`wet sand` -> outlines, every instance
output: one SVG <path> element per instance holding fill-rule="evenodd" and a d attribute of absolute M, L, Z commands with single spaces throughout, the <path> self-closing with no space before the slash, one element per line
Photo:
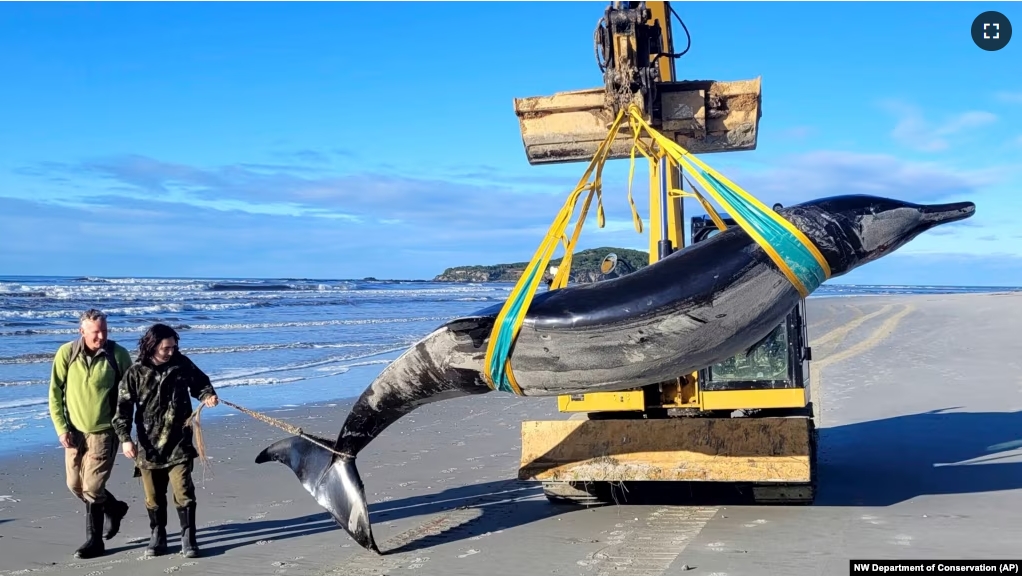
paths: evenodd
<path fill-rule="evenodd" d="M 557 412 L 555 399 L 520 399 L 500 394 L 439 403 L 419 409 L 387 430 L 358 459 L 383 557 L 359 549 L 303 489 L 289 469 L 277 463 L 257 465 L 252 460 L 263 447 L 287 434 L 224 406 L 204 412 L 204 431 L 213 466 L 212 476 L 196 467 L 200 559 L 178 556 L 177 521 L 172 511 L 168 528 L 170 555 L 149 559 L 142 557 L 149 532 L 141 490 L 127 459 L 120 457 L 109 488 L 132 507 L 104 558 L 77 562 L 71 555 L 84 539 L 84 508 L 64 487 L 62 453 L 55 441 L 44 450 L 0 460 L 0 574 L 148 575 L 153 574 L 346 574 L 365 575 L 480 574 L 631 575 L 848 574 L 848 558 L 921 559 L 1017 557 L 1022 531 L 1014 513 L 1022 506 L 1022 368 L 1018 359 L 1021 294 L 813 298 L 808 314 L 814 357 L 812 377 L 820 436 L 820 489 L 814 506 L 750 506 L 725 491 L 679 493 L 673 502 L 580 509 L 548 503 L 537 484 L 516 482 L 522 420 L 568 417 Z M 334 436 L 346 414 L 347 404 L 273 411 L 274 416 L 312 432 Z M 233 415 L 210 421 L 213 412 Z"/>

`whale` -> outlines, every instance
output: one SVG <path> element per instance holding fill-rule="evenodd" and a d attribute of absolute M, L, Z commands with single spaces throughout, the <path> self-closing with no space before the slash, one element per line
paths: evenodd
<path fill-rule="evenodd" d="M 803 298 L 762 247 L 740 227 L 732 227 L 703 242 L 689 245 L 648 266 L 619 277 L 588 284 L 572 285 L 534 295 L 509 357 L 521 396 L 548 396 L 626 390 L 669 380 L 714 364 L 748 349 L 766 337 Z M 278 440 L 258 453 L 256 463 L 278 462 L 292 469 L 304 488 L 361 547 L 380 554 L 371 527 L 363 482 L 356 467 L 356 455 L 393 423 L 426 403 L 494 392 L 483 373 L 488 340 L 503 303 L 442 324 L 389 363 L 355 401 L 335 440 L 304 434 Z M 971 217 L 976 209 L 972 202 L 926 205 L 867 195 L 843 195 L 814 200 L 774 210 L 812 241 L 826 260 L 832 279 L 888 255 L 929 229 Z"/>

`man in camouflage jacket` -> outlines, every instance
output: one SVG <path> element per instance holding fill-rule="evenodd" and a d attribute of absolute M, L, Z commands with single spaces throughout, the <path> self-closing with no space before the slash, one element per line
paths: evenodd
<path fill-rule="evenodd" d="M 139 341 L 139 356 L 120 381 L 113 427 L 122 444 L 122 452 L 136 463 L 136 477 L 141 475 L 152 534 L 147 554 L 160 555 L 166 551 L 167 494 L 168 484 L 172 490 L 182 529 L 181 535 L 182 551 L 186 557 L 198 556 L 198 549 L 195 540 L 195 520 L 196 498 L 191 476 L 194 460 L 198 454 L 192 442 L 192 431 L 186 422 L 193 412 L 191 396 L 211 408 L 218 403 L 217 395 L 208 376 L 178 349 L 179 336 L 170 326 L 156 323 Z M 138 439 L 137 448 L 131 437 L 132 422 L 136 427 Z"/>

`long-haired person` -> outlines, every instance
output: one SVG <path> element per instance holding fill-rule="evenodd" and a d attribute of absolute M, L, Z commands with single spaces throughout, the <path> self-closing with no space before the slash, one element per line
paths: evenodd
<path fill-rule="evenodd" d="M 181 551 L 185 557 L 197 557 L 199 552 L 196 540 L 196 498 L 192 477 L 193 463 L 198 454 L 192 442 L 192 430 L 186 423 L 193 411 L 191 397 L 210 407 L 217 406 L 218 399 L 209 377 L 179 350 L 179 334 L 166 324 L 154 324 L 139 340 L 137 357 L 120 382 L 113 425 L 126 457 L 136 462 L 136 476 L 141 476 L 152 533 L 146 553 L 153 556 L 165 554 L 167 546 L 167 485 L 172 489 L 181 528 Z M 131 431 L 133 423 L 136 428 L 138 443 L 132 442 Z"/>

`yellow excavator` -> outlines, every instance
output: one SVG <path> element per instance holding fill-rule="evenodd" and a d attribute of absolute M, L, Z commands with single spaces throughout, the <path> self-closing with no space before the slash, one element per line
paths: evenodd
<path fill-rule="evenodd" d="M 756 503 L 807 504 L 814 500 L 816 479 L 816 432 L 808 378 L 811 353 L 807 338 L 804 299 L 767 338 L 740 355 L 670 381 L 621 392 L 561 396 L 557 399 L 559 410 L 572 415 L 569 419 L 523 422 L 519 480 L 541 481 L 548 500 L 581 504 L 613 503 L 613 489 L 619 481 L 634 486 L 666 481 L 738 483 L 748 487 Z M 675 61 L 689 49 L 675 54 L 672 36 L 672 15 L 689 34 L 669 2 L 613 2 L 607 7 L 595 33 L 597 61 L 604 78 L 604 86 L 513 100 L 529 164 L 589 162 L 609 135 L 609 128 L 622 109 L 637 106 L 647 124 L 695 154 L 756 149 L 761 109 L 761 80 L 676 80 Z M 660 174 L 650 174 L 649 264 L 685 246 L 683 203 L 668 190 L 684 190 L 682 169 L 661 164 Z M 720 223 L 699 215 L 691 220 L 691 243 L 700 242 L 735 221 L 724 217 Z M 622 128 L 611 142 L 608 159 L 630 158 L 633 136 Z"/>

